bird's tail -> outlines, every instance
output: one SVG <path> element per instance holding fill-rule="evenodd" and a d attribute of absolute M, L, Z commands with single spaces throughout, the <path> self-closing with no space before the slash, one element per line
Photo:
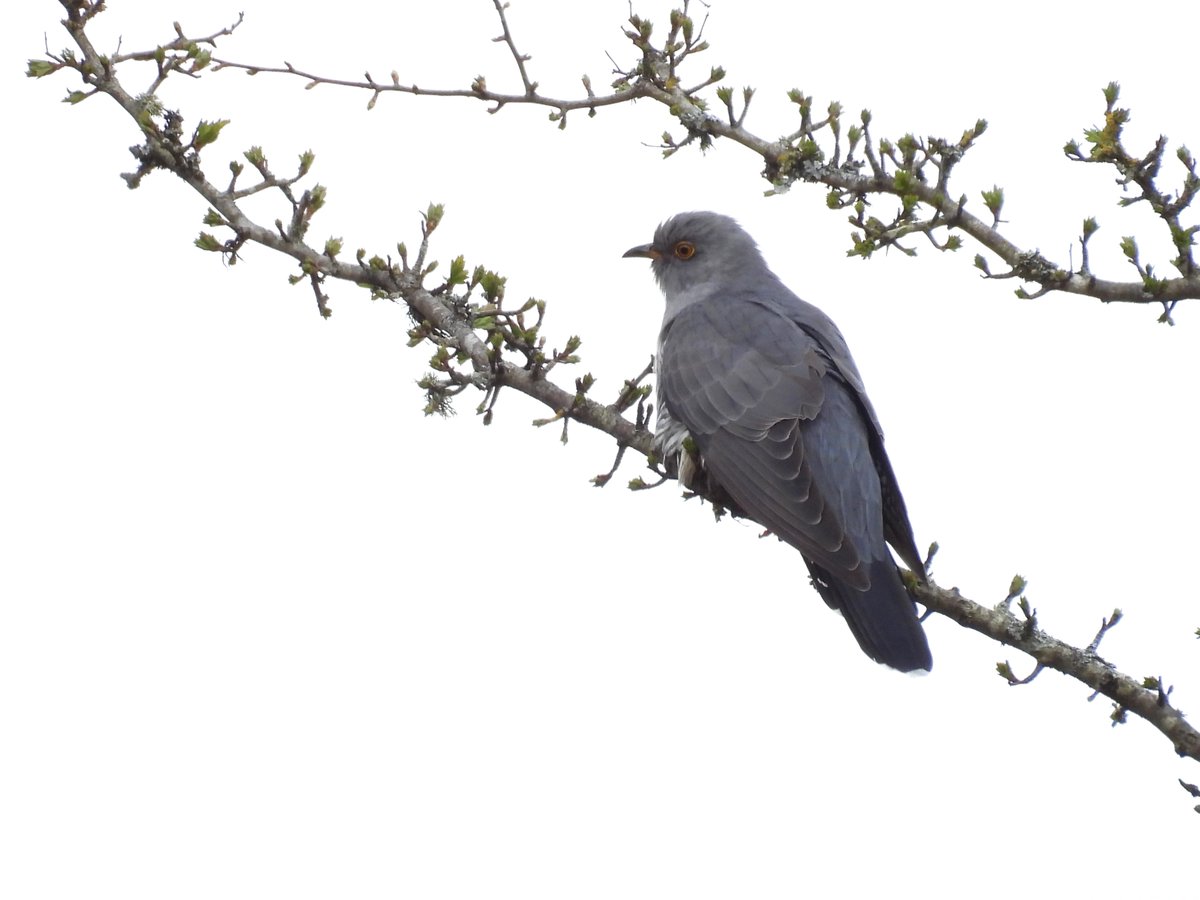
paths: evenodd
<path fill-rule="evenodd" d="M 900 579 L 894 563 L 887 559 L 874 562 L 870 570 L 870 588 L 864 592 L 837 580 L 820 567 L 806 560 L 815 587 L 830 607 L 841 611 L 861 649 L 874 660 L 901 671 L 930 670 L 932 665 L 931 653 L 913 602 Z"/>

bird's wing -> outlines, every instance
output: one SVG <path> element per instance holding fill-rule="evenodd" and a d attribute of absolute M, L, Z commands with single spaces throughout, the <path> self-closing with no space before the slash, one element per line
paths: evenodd
<path fill-rule="evenodd" d="M 835 370 L 851 391 L 861 414 L 869 425 L 868 435 L 872 457 L 879 478 L 886 540 L 918 577 L 924 577 L 924 562 L 917 549 L 905 502 L 884 446 L 882 429 L 845 340 L 837 327 L 822 311 L 789 293 L 784 302 L 774 307 L 817 340 L 830 359 Z"/>
<path fill-rule="evenodd" d="M 868 570 L 883 549 L 880 483 L 871 447 L 875 426 L 857 400 L 859 386 L 847 383 L 819 339 L 776 308 L 752 301 L 729 302 L 729 298 L 717 298 L 688 307 L 663 328 L 659 387 L 673 417 L 685 425 L 698 446 L 705 468 L 747 514 L 801 551 L 809 559 L 851 587 L 866 591 L 870 584 Z"/>

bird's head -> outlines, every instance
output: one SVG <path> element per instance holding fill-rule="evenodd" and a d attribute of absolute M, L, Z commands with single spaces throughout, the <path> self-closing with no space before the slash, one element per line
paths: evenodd
<path fill-rule="evenodd" d="M 737 285 L 744 276 L 764 273 L 766 267 L 755 242 L 731 217 L 711 212 L 687 212 L 676 215 L 660 224 L 651 243 L 633 247 L 624 253 L 623 257 L 641 257 L 651 259 L 653 272 L 669 304 L 673 299 L 686 297 L 698 299 L 706 287 L 727 288 Z"/>

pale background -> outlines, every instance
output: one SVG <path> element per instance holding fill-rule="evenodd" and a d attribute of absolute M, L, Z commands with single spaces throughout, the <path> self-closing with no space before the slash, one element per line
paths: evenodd
<path fill-rule="evenodd" d="M 1159 896 L 1194 883 L 1200 820 L 1175 779 L 1200 780 L 1145 723 L 1110 728 L 1108 703 L 1054 673 L 1014 690 L 994 674 L 997 660 L 1024 658 L 937 617 L 928 623 L 934 673 L 911 679 L 871 664 L 811 590 L 795 552 L 663 490 L 631 495 L 632 461 L 603 492 L 587 482 L 611 464 L 611 442 L 573 426 L 568 447 L 528 422 L 546 412 L 515 393 L 502 394 L 489 430 L 467 397 L 452 420 L 422 419 L 416 386 L 430 351 L 406 349 L 404 309 L 331 284 L 335 317 L 322 321 L 307 286 L 288 287 L 289 263 L 255 247 L 233 269 L 191 247 L 206 205 L 174 178 L 154 174 L 134 193 L 123 186 L 137 129 L 109 99 L 61 105 L 73 78 L 23 79 L 24 59 L 68 44 L 57 2 L 14 5 L 3 33 L 6 288 L 0 334 L 4 468 L 0 489 L 0 894 L 6 897 L 556 897 L 1035 896 L 1062 889 L 1094 897 Z M 553 343 L 577 332 L 603 401 L 644 365 L 654 344 L 661 303 L 646 264 L 619 258 L 673 211 L 710 207 L 739 217 L 783 280 L 842 324 L 883 422 L 920 542 L 940 541 L 936 578 L 983 603 L 1000 601 L 1014 572 L 1025 574 L 1042 623 L 1056 636 L 1085 645 L 1114 605 L 1128 616 L 1102 652 L 1131 675 L 1163 675 L 1184 710 L 1198 707 L 1196 399 L 1200 330 L 1194 303 L 1178 308 L 1176 329 L 1155 324 L 1156 311 L 1059 296 L 1018 302 L 1011 282 L 982 282 L 964 252 L 850 261 L 847 227 L 814 187 L 765 200 L 755 158 L 731 144 L 662 161 L 653 145 L 670 120 L 651 102 L 572 117 L 562 134 L 536 109 L 390 95 L 368 114 L 365 95 L 228 72 L 168 82 L 163 98 L 189 117 L 234 120 L 204 158 L 214 177 L 250 144 L 261 144 L 281 175 L 310 147 L 330 200 L 311 233 L 383 254 L 418 241 L 418 211 L 438 200 L 448 209 L 432 253 L 501 269 L 512 301 L 546 298 Z M 1122 234 L 1140 233 L 1144 256 L 1169 271 L 1164 237 L 1141 210 L 1119 211 L 1110 171 L 1066 162 L 1060 147 L 1102 117 L 1101 87 L 1117 78 L 1134 113 L 1129 144 L 1200 142 L 1189 52 L 1156 50 L 1148 36 L 1195 33 L 1193 3 L 1091 4 L 1086 11 L 1015 2 L 1001 13 L 865 2 L 833 13 L 797 4 L 716 0 L 693 82 L 723 64 L 733 86 L 758 86 L 748 126 L 768 138 L 795 128 L 788 87 L 875 111 L 875 133 L 957 136 L 980 115 L 992 128 L 958 172 L 959 192 L 1005 186 L 1009 237 L 1063 262 L 1086 214 L 1100 217 L 1093 267 L 1107 278 L 1133 277 L 1116 248 Z M 489 1 L 313 4 L 114 0 L 91 32 L 101 49 L 141 49 L 172 37 L 172 19 L 198 35 L 248 15 L 217 55 L 265 64 L 286 60 L 331 75 L 464 87 L 481 72 L 495 90 L 519 88 Z M 514 0 L 510 22 L 544 93 L 574 96 L 585 71 L 601 92 L 632 52 L 620 33 L 627 4 Z M 636 7 L 665 30 L 668 3 Z M 253 209 L 265 223 L 286 212 L 263 201 Z"/>

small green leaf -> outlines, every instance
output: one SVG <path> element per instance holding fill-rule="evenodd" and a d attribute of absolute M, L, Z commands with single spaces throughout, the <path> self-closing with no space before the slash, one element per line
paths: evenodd
<path fill-rule="evenodd" d="M 343 247 L 343 242 L 341 238 L 335 238 L 331 237 L 325 242 L 324 254 L 331 258 L 335 258 L 341 251 Z"/>
<path fill-rule="evenodd" d="M 216 141 L 222 129 L 229 124 L 229 120 L 220 120 L 209 122 L 202 120 L 196 129 L 191 142 L 192 147 L 197 150 Z"/>
<path fill-rule="evenodd" d="M 26 77 L 40 78 L 53 73 L 58 70 L 59 66 L 47 60 L 33 59 L 29 59 L 27 67 Z"/>
<path fill-rule="evenodd" d="M 491 271 L 485 271 L 479 280 L 479 285 L 483 291 L 485 297 L 489 302 L 496 303 L 500 301 L 503 297 L 505 288 L 506 278 Z"/>
<path fill-rule="evenodd" d="M 452 286 L 465 284 L 467 280 L 466 265 L 464 257 L 461 255 L 452 260 L 449 274 L 446 280 L 447 285 Z"/>
<path fill-rule="evenodd" d="M 998 219 L 1004 202 L 1004 198 L 1003 189 L 995 185 L 992 190 L 986 190 L 981 192 L 985 205 L 992 214 L 994 218 Z"/>
<path fill-rule="evenodd" d="M 197 239 L 194 241 L 194 245 L 202 250 L 212 252 L 220 252 L 224 250 L 224 245 L 212 235 L 206 232 L 201 232 Z"/>

